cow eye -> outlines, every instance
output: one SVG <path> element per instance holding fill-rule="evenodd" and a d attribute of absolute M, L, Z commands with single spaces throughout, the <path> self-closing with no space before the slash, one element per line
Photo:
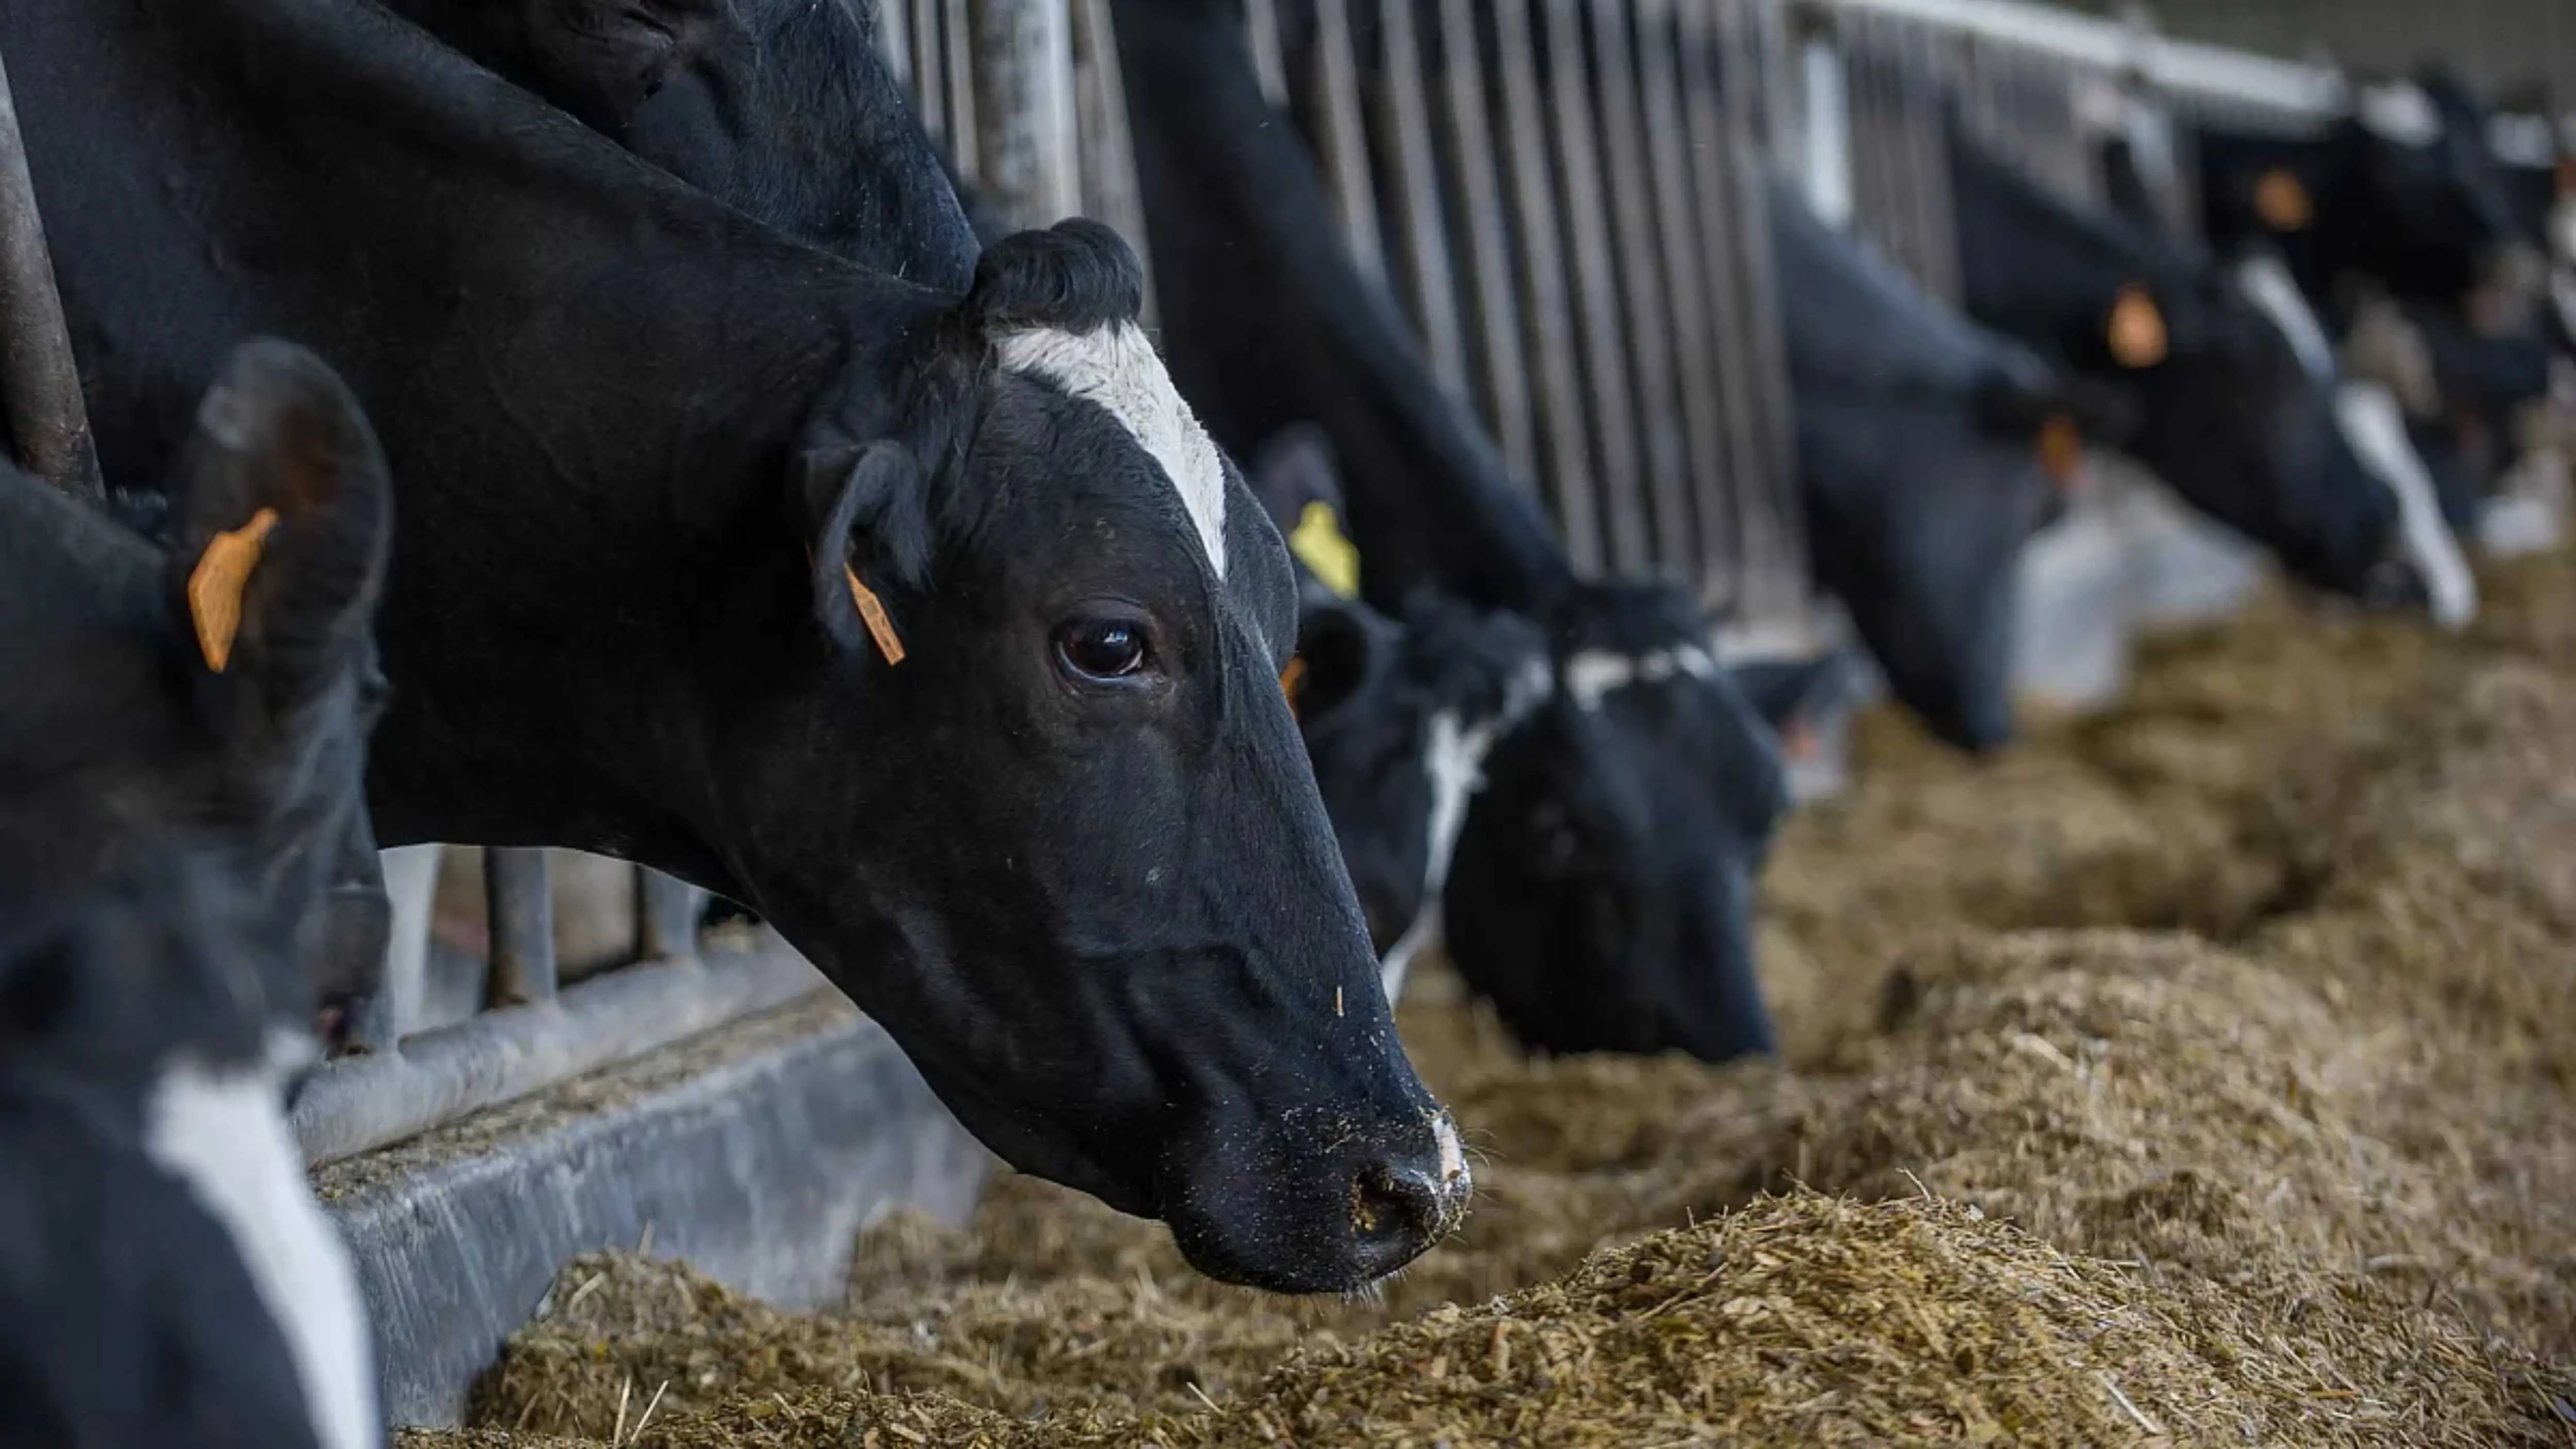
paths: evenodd
<path fill-rule="evenodd" d="M 1097 682 L 1112 682 L 1130 679 L 1145 668 L 1151 655 L 1145 628 L 1135 621 L 1116 618 L 1087 618 L 1070 621 L 1057 628 L 1054 645 L 1061 665 L 1077 678 Z"/>

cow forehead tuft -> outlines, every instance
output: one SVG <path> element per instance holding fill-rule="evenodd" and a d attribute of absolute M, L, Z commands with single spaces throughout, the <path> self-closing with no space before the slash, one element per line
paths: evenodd
<path fill-rule="evenodd" d="M 1157 464 L 1182 501 L 1217 577 L 1224 578 L 1226 566 L 1225 523 L 1227 490 L 1224 469 L 1216 446 L 1170 381 L 1169 374 L 1142 328 L 1120 321 L 1086 333 L 1035 327 L 1003 333 L 996 342 L 1003 370 L 1039 379 L 1074 397 L 1099 405 L 1126 429 Z"/>

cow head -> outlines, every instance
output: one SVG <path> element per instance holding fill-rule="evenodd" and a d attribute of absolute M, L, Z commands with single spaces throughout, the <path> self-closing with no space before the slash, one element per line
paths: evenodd
<path fill-rule="evenodd" d="M 905 262 L 912 279 L 944 289 L 965 287 L 976 248 L 964 212 L 876 47 L 877 8 L 867 0 L 391 0 L 392 7 L 484 65 L 561 106 L 645 159 L 785 231 L 840 256 L 863 261 Z"/>
<path fill-rule="evenodd" d="M 899 359 L 862 359 L 805 433 L 793 491 L 810 561 L 811 648 L 794 679 L 741 678 L 732 736 L 716 750 L 716 810 L 740 813 L 707 828 L 759 910 L 892 1032 L 963 1122 L 1014 1165 L 1167 1221 L 1191 1261 L 1212 1275 L 1282 1291 L 1349 1290 L 1402 1265 L 1456 1222 L 1468 1184 L 1454 1129 L 1407 1064 L 1280 679 L 1295 644 L 1297 591 L 1285 548 L 1242 482 L 1175 393 L 1136 319 L 1142 283 L 1135 257 L 1107 228 L 1079 221 L 1007 239 L 984 255 L 970 295 Z"/>
<path fill-rule="evenodd" d="M 1472 988 L 1493 1000 L 1508 1025 L 1532 1048 L 1557 1052 L 1682 1050 L 1713 1061 L 1772 1049 L 1772 1033 L 1753 972 L 1750 938 L 1755 879 L 1790 793 L 1773 735 L 1708 650 L 1708 627 L 1684 597 L 1659 585 L 1594 585 L 1576 592 L 1547 618 L 1557 679 L 1548 701 L 1492 749 L 1453 862 L 1444 911 L 1451 960 Z"/>
<path fill-rule="evenodd" d="M 0 1177 L 0 1377 L 0 1439 L 11 1443 L 258 1444 L 287 1449 L 373 1449 L 384 1444 L 367 1322 L 348 1253 L 313 1199 L 283 1109 L 282 1072 L 310 1056 L 310 1041 L 278 1024 L 305 1011 L 308 990 L 275 913 L 255 904 L 254 855 L 227 847 L 218 833 L 168 830 L 72 892 L 26 902 L 0 925 L 0 1157 L 14 1166 Z"/>
<path fill-rule="evenodd" d="M 278 342 L 243 346 L 204 397 L 172 483 L 174 548 L 160 555 L 107 520 L 50 497 L 21 496 L 19 504 L 48 514 L 20 543 L 47 551 L 10 569 L 26 588 L 51 594 L 0 642 L 12 677 L 35 682 L 0 713 L 0 767 L 12 805 L 0 837 L 1 874 L 31 890 L 66 891 L 174 823 L 201 827 L 244 855 L 263 903 L 292 933 L 294 958 L 311 969 L 318 1006 L 336 1010 L 360 993 L 382 960 L 389 920 L 362 791 L 366 737 L 384 694 L 370 629 L 387 562 L 392 506 L 384 465 L 368 424 L 342 383 L 312 355 Z"/>
<path fill-rule="evenodd" d="M 1483 612 L 1430 594 L 1411 601 L 1399 623 L 1359 603 L 1330 599 L 1310 603 L 1301 617 L 1296 700 L 1300 725 L 1345 862 L 1358 892 L 1390 1000 L 1399 993 L 1410 963 L 1438 937 L 1446 876 L 1473 797 L 1482 789 L 1484 759 L 1543 702 L 1552 684 L 1546 642 L 1537 626 L 1512 614 Z"/>
<path fill-rule="evenodd" d="M 2351 114 L 2338 124 L 2333 147 L 2335 170 L 2318 224 L 2339 231 L 2339 244 L 2356 248 L 2361 267 L 2412 296 L 2455 299 L 2484 280 L 2516 235 L 2515 215 L 2509 190 L 2489 148 L 2486 109 L 2455 75 L 2433 67 L 2414 80 L 2391 80 L 2358 87 Z"/>

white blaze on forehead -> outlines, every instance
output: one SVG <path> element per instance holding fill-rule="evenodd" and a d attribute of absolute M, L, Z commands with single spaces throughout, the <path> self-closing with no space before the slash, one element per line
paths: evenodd
<path fill-rule="evenodd" d="M 1441 939 L 1445 884 L 1472 797 L 1484 786 L 1483 765 L 1497 741 L 1515 729 L 1546 698 L 1551 686 L 1544 660 L 1532 660 L 1509 682 L 1500 714 L 1469 726 L 1454 709 L 1436 712 L 1429 721 L 1422 764 L 1431 796 L 1427 835 L 1425 880 L 1416 915 L 1381 961 L 1381 983 L 1390 1003 L 1397 1002 L 1412 959 Z"/>
<path fill-rule="evenodd" d="M 2425 583 L 2431 617 L 2444 629 L 2462 628 L 2475 617 L 2477 599 L 2474 578 L 2440 509 L 2433 481 L 2407 435 L 2396 399 L 2382 386 L 2356 383 L 2338 389 L 2337 412 L 2345 436 L 2370 472 L 2390 487 L 2398 499 L 2405 556 Z"/>
<path fill-rule="evenodd" d="M 1217 448 L 1173 386 L 1163 364 L 1142 328 L 1122 321 L 1086 334 L 1043 328 L 1006 333 L 998 341 L 999 362 L 1006 371 L 1037 378 L 1069 394 L 1099 405 L 1121 424 L 1160 467 L 1170 485 L 1178 492 L 1217 577 L 1224 578 L 1226 489 L 1223 467 Z"/>
<path fill-rule="evenodd" d="M 2427 147 L 2443 137 L 2442 119 L 2430 96 L 2417 84 L 2403 81 L 2365 87 L 2358 96 L 2356 109 L 2359 120 L 2371 133 L 2393 143 L 2411 147 Z"/>
<path fill-rule="evenodd" d="M 1581 709 L 1596 710 L 1609 693 L 1641 683 L 1657 683 L 1683 674 L 1707 680 L 1718 672 L 1717 660 L 1706 648 L 1686 644 L 1633 655 L 1604 651 L 1585 651 L 1574 656 L 1565 667 L 1567 693 Z"/>
<path fill-rule="evenodd" d="M 2331 382 L 2336 368 L 2333 350 L 2316 315 L 2281 259 L 2270 255 L 2257 255 L 2240 262 L 2235 273 L 2240 290 L 2288 339 L 2312 381 Z"/>
<path fill-rule="evenodd" d="M 282 1073 L 266 1066 L 216 1070 L 183 1058 L 168 1064 L 147 1106 L 145 1146 L 154 1163 L 187 1185 L 201 1207 L 223 1227 L 290 1353 L 320 1449 L 373 1449 L 382 1443 L 368 1328 L 347 1250 L 313 1199 L 305 1178 L 302 1157 L 282 1115 Z"/>

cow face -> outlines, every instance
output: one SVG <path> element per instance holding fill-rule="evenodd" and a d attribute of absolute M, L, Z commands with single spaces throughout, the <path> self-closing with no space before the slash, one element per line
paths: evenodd
<path fill-rule="evenodd" d="M 1308 603 L 1301 620 L 1296 700 L 1300 726 L 1333 826 L 1381 961 L 1381 979 L 1391 1001 L 1400 993 L 1409 964 L 1438 938 L 1447 873 L 1472 800 L 1484 785 L 1484 760 L 1544 699 L 1552 684 L 1546 642 L 1538 627 L 1513 615 L 1485 613 L 1427 594 L 1412 601 L 1399 624 L 1360 604 L 1328 598 Z"/>
<path fill-rule="evenodd" d="M 347 1252 L 313 1200 L 283 1109 L 281 1071 L 310 1053 L 276 1018 L 302 1012 L 307 992 L 272 914 L 251 904 L 250 858 L 171 831 L 74 894 L 35 901 L 0 926 L 0 1161 L 0 1238 L 0 1442 L 263 1446 L 285 1449 L 372 1449 L 383 1444 L 367 1324 Z"/>
<path fill-rule="evenodd" d="M 394 8 L 481 63 L 563 107 L 638 155 L 780 229 L 844 258 L 896 269 L 925 284 L 954 291 L 967 285 L 976 248 L 960 203 L 876 48 L 876 7 L 865 0 L 391 0 Z"/>
<path fill-rule="evenodd" d="M 1189 415 L 1135 321 L 1142 279 L 1124 243 L 1094 223 L 1010 238 L 984 255 L 973 290 L 890 403 L 880 382 L 853 386 L 847 409 L 816 420 L 800 464 L 820 636 L 807 677 L 767 684 L 725 750 L 725 794 L 755 802 L 725 839 L 762 915 L 817 952 L 820 967 L 889 1027 L 964 1124 L 1015 1165 L 1168 1222 L 1189 1259 L 1210 1274 L 1279 1291 L 1349 1290 L 1403 1264 L 1456 1222 L 1468 1184 L 1454 1129 L 1407 1065 L 1280 679 L 1296 642 L 1296 589 L 1285 549 L 1234 469 Z M 854 754 L 875 762 L 865 771 L 807 767 Z"/>
<path fill-rule="evenodd" d="M 62 892 L 117 862 L 141 840 L 178 822 L 206 829 L 245 856 L 263 902 L 292 935 L 294 957 L 311 971 L 317 1003 L 336 1016 L 382 961 L 388 917 L 362 792 L 366 735 L 383 700 L 370 626 L 387 559 L 392 506 L 382 458 L 356 401 L 321 362 L 297 348 L 263 341 L 238 350 L 202 402 L 173 481 L 175 546 L 167 556 L 17 477 L 13 506 L 45 514 L 18 541 L 44 550 L 9 569 L 35 598 L 12 598 L 18 626 L 0 633 L 12 677 L 39 682 L 0 712 L 0 763 L 15 825 L 0 833 L 0 874 L 32 891 Z"/>
<path fill-rule="evenodd" d="M 1789 788 L 1772 734 L 1706 649 L 1706 627 L 1676 593 L 1652 586 L 1593 586 L 1569 601 L 1549 620 L 1558 682 L 1549 702 L 1493 749 L 1454 860 L 1444 912 L 1451 959 L 1471 987 L 1493 1000 L 1506 1023 L 1533 1049 L 1560 1052 L 1681 1050 L 1712 1061 L 1771 1049 L 1772 1033 L 1752 971 L 1750 928 L 1755 881 Z"/>
<path fill-rule="evenodd" d="M 2488 144 L 2487 110 L 2457 77 L 2433 69 L 2420 78 L 2365 85 L 2356 93 L 2353 112 L 2335 134 L 2342 195 L 2326 224 L 2343 226 L 2367 253 L 2369 269 L 2406 293 L 2423 297 L 2457 297 L 2484 281 L 2515 237 L 2515 214 L 2510 190 Z"/>

